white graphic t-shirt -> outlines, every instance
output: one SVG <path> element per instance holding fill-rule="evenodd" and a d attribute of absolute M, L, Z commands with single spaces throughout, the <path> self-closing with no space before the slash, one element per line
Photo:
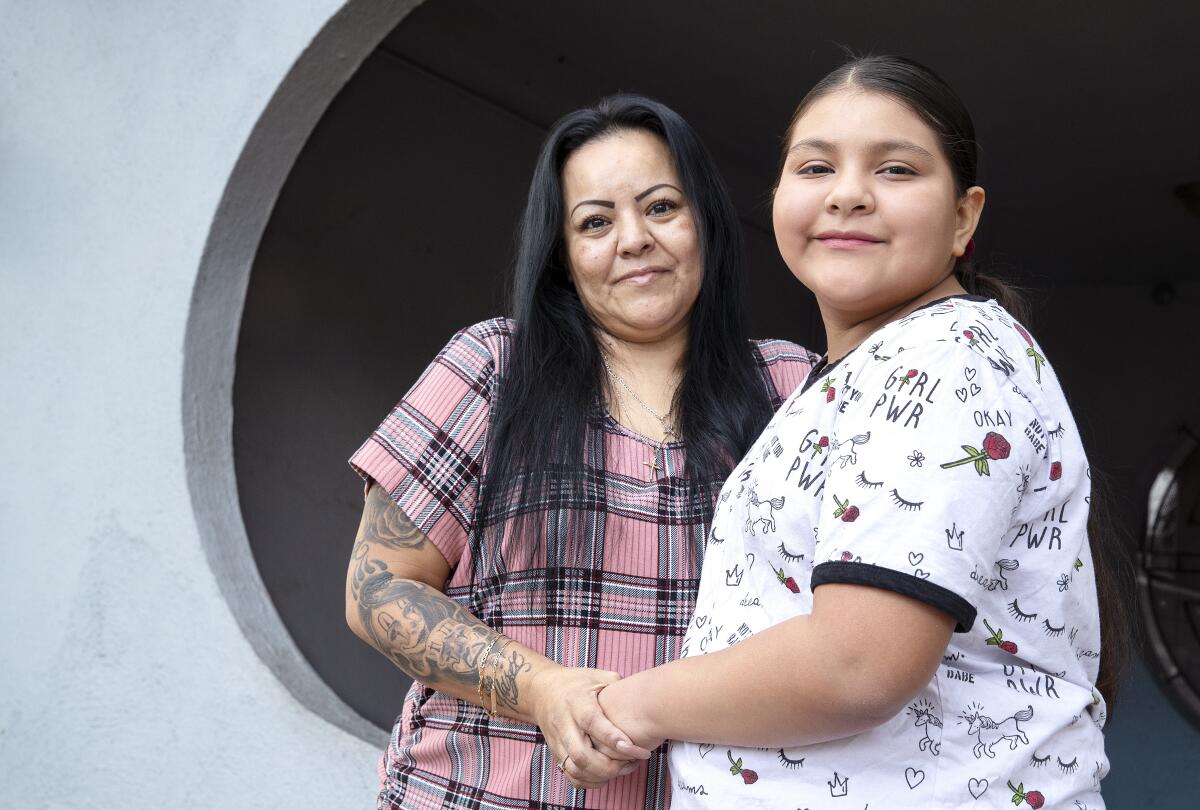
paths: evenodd
<path fill-rule="evenodd" d="M 1091 489 L 1086 456 L 1057 377 L 1031 335 L 994 301 L 959 296 L 932 304 L 882 328 L 834 366 L 820 369 L 780 409 L 721 491 L 705 558 L 696 612 L 685 639 L 683 657 L 712 653 L 811 609 L 814 589 L 825 583 L 849 583 L 889 589 L 938 607 L 956 619 L 956 631 L 935 675 L 904 711 L 867 733 L 791 750 L 673 742 L 670 749 L 673 807 L 853 809 L 864 808 L 1059 808 L 1100 810 L 1099 785 L 1108 768 L 1101 731 L 1106 713 L 1095 684 L 1100 649 L 1097 599 L 1086 529 Z"/>

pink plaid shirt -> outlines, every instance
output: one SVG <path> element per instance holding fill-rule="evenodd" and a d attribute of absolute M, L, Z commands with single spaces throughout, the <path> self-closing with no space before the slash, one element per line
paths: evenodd
<path fill-rule="evenodd" d="M 657 443 L 633 433 L 606 416 L 600 430 L 602 452 L 589 451 L 588 464 L 603 485 L 588 493 L 588 509 L 554 506 L 556 520 L 547 520 L 543 548 L 552 547 L 563 510 L 585 525 L 582 565 L 545 567 L 544 555 L 523 570 L 508 570 L 505 588 L 497 588 L 487 563 L 494 551 L 483 546 L 495 533 L 475 531 L 474 523 L 495 382 L 504 373 L 513 322 L 496 318 L 458 332 L 350 461 L 365 480 L 378 482 L 439 549 L 453 569 L 446 594 L 491 626 L 562 664 L 611 670 L 628 675 L 675 659 L 694 608 L 700 562 L 711 519 L 711 503 L 698 508 L 688 495 L 683 443 Z M 414 682 L 408 694 L 382 761 L 380 807 L 417 809 L 462 806 L 493 808 L 667 808 L 670 788 L 662 749 L 635 771 L 593 791 L 576 790 L 567 783 L 535 726 L 488 716 L 482 709 Z M 754 342 L 754 353 L 774 409 L 805 379 L 816 357 L 793 343 L 770 340 Z"/>

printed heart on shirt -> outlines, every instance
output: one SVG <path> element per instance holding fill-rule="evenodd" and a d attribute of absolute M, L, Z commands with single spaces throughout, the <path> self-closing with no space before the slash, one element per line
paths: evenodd
<path fill-rule="evenodd" d="M 905 773 L 905 777 L 910 789 L 914 789 L 924 781 L 925 775 L 924 771 L 916 769 L 912 767 L 907 767 Z"/>
<path fill-rule="evenodd" d="M 974 799 L 980 798 L 986 791 L 988 787 L 988 783 L 987 779 L 982 779 L 970 778 L 968 785 L 968 789 Z"/>
<path fill-rule="evenodd" d="M 701 758 L 706 757 L 709 752 L 715 748 L 715 744 L 703 744 L 699 746 L 699 751 Z"/>
<path fill-rule="evenodd" d="M 977 371 L 975 368 L 967 367 L 963 369 L 965 378 L 968 382 L 974 379 L 976 375 Z"/>
<path fill-rule="evenodd" d="M 916 567 L 923 561 L 924 555 L 923 553 L 913 552 L 909 552 L 908 559 L 911 566 Z"/>
<path fill-rule="evenodd" d="M 968 389 L 964 387 L 963 388 L 959 388 L 955 390 L 956 395 L 961 402 L 965 403 L 968 397 Z"/>
<path fill-rule="evenodd" d="M 927 580 L 931 574 L 928 572 L 926 572 L 919 568 L 914 571 L 914 575 L 918 577 Z"/>
<path fill-rule="evenodd" d="M 980 393 L 981 389 L 979 385 L 971 382 L 970 389 L 970 395 L 974 396 Z"/>

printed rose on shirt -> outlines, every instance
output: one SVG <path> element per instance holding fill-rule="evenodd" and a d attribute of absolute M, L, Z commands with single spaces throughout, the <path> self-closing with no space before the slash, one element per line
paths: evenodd
<path fill-rule="evenodd" d="M 941 468 L 947 469 L 970 463 L 974 464 L 978 476 L 990 476 L 988 460 L 996 461 L 1008 458 L 1011 451 L 1011 444 L 1001 435 L 994 432 L 988 432 L 984 438 L 981 450 L 969 445 L 961 445 L 962 449 L 969 455 L 965 458 L 941 464 Z"/>
<path fill-rule="evenodd" d="M 820 390 L 822 393 L 826 393 L 826 402 L 832 402 L 836 395 L 836 388 L 833 382 L 833 378 L 828 376 L 824 381 Z"/>
<path fill-rule="evenodd" d="M 1011 654 L 1017 654 L 1018 648 L 1014 642 L 1004 640 L 1002 631 L 992 627 L 985 618 L 984 623 L 986 627 L 992 634 L 986 641 L 986 644 L 990 646 L 997 646 L 1002 650 Z"/>
<path fill-rule="evenodd" d="M 1040 792 L 1035 790 L 1025 791 L 1023 783 L 1019 784 L 1017 787 L 1013 787 L 1010 780 L 1007 784 L 1009 788 L 1014 794 L 1012 804 L 1019 806 L 1023 800 L 1034 810 L 1038 810 L 1044 806 L 1045 800 L 1044 796 Z"/>
<path fill-rule="evenodd" d="M 740 757 L 735 761 L 732 756 L 732 752 L 727 750 L 727 755 L 731 764 L 730 771 L 732 775 L 740 775 L 746 785 L 750 785 L 758 781 L 758 774 L 753 770 L 747 769 L 743 767 L 743 759 Z"/>
<path fill-rule="evenodd" d="M 772 570 L 774 571 L 779 582 L 787 588 L 792 594 L 798 594 L 801 590 L 793 577 L 787 575 L 782 567 L 777 569 L 772 565 Z"/>
<path fill-rule="evenodd" d="M 853 522 L 860 516 L 860 511 L 858 507 L 850 504 L 848 499 L 844 501 L 838 498 L 835 493 L 833 497 L 837 506 L 833 514 L 834 519 L 840 519 L 844 522 Z"/>

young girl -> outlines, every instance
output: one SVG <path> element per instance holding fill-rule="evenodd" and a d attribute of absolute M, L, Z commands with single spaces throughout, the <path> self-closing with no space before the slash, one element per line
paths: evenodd
<path fill-rule="evenodd" d="M 1037 342 L 1003 305 L 973 292 L 1005 297 L 1009 292 L 975 275 L 967 262 L 985 197 L 975 182 L 976 148 L 971 120 L 958 97 L 930 71 L 903 58 L 871 57 L 850 62 L 827 77 L 802 101 L 789 128 L 773 212 L 777 243 L 792 272 L 818 299 L 827 333 L 829 354 L 779 411 L 720 492 L 694 616 L 680 660 L 609 685 L 600 695 L 606 714 L 641 745 L 674 739 L 670 755 L 675 807 L 941 808 L 952 807 L 1101 808 L 1100 783 L 1108 768 L 1102 737 L 1107 689 L 1097 689 L 1101 643 L 1097 585 L 1087 531 L 1090 491 L 1088 461 L 1058 379 Z"/>

